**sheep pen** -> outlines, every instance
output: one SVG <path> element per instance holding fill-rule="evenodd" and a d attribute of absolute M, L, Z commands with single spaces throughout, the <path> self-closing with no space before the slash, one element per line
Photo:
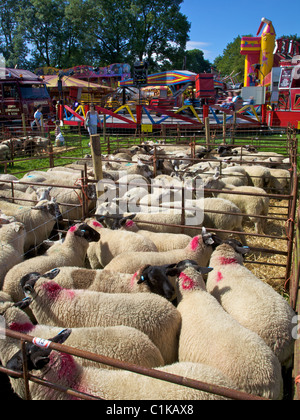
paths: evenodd
<path fill-rule="evenodd" d="M 289 171 L 290 176 L 288 190 L 280 191 L 273 182 L 265 190 L 270 200 L 270 204 L 268 216 L 261 216 L 266 222 L 263 234 L 255 233 L 252 222 L 244 218 L 243 227 L 243 233 L 251 250 L 245 263 L 246 267 L 252 271 L 254 275 L 269 284 L 279 293 L 296 305 L 295 281 L 299 275 L 293 268 L 293 254 L 295 243 L 295 229 L 298 187 L 297 180 L 297 147 L 294 143 L 292 134 L 288 133 L 286 141 L 282 138 L 278 141 L 274 140 L 249 138 L 235 139 L 234 147 L 241 150 L 241 154 L 231 154 L 234 145 L 229 146 L 230 155 L 221 159 L 218 153 L 219 141 L 212 139 L 212 143 L 208 145 L 205 139 L 190 136 L 186 141 L 180 138 L 172 142 L 168 139 L 159 144 L 153 139 L 146 143 L 142 137 L 138 145 L 144 159 L 147 154 L 151 157 L 150 164 L 152 175 L 145 173 L 150 193 L 152 179 L 165 173 L 161 169 L 160 161 L 170 164 L 174 159 L 174 151 L 185 151 L 176 162 L 176 173 L 171 175 L 182 180 L 194 179 L 197 175 L 203 175 L 202 169 L 195 173 L 188 173 L 189 166 L 202 163 L 210 164 L 214 167 L 208 170 L 210 176 L 214 175 L 216 166 L 221 169 L 221 177 L 228 178 L 227 170 L 222 175 L 222 169 L 231 168 L 231 165 L 239 166 L 248 165 L 251 161 L 251 167 L 266 165 L 267 168 L 283 168 Z M 93 172 L 91 158 L 82 159 L 75 167 L 76 158 L 74 164 L 68 165 L 70 170 L 78 176 L 70 186 L 66 181 L 66 170 L 56 183 L 42 182 L 33 178 L 14 180 L 3 180 L 7 190 L 13 192 L 9 201 L 14 202 L 14 196 L 17 186 L 24 185 L 29 188 L 52 187 L 74 191 L 78 198 L 77 202 L 57 202 L 63 208 L 62 215 L 64 220 L 58 224 L 49 237 L 50 241 L 57 240 L 59 234 L 64 236 L 66 231 L 73 223 L 85 220 L 89 217 L 94 217 L 97 209 L 97 202 L 94 194 L 97 184 L 96 176 Z M 117 149 L 114 153 L 107 153 L 102 159 L 114 164 L 131 165 L 135 160 L 128 160 L 126 164 L 123 159 L 131 159 L 127 152 L 127 157 L 123 154 L 115 159 Z M 270 161 L 270 157 L 259 153 L 270 150 L 275 149 L 274 155 L 281 154 L 290 159 L 288 163 Z M 201 147 L 212 149 L 209 155 L 203 158 L 199 158 L 199 151 Z M 136 138 L 122 147 L 124 150 L 134 149 L 138 142 Z M 108 227 L 112 227 L 116 220 L 111 218 L 113 214 L 107 214 L 108 217 L 104 220 Z M 159 222 L 146 222 L 140 229 L 148 230 L 146 226 L 159 226 Z M 245 145 L 250 143 L 257 151 L 246 153 Z M 187 229 L 182 223 L 178 223 L 178 228 L 184 235 Z M 73 209 L 78 210 L 76 214 L 77 220 L 68 217 Z M 201 226 L 192 227 L 195 236 L 201 232 Z M 223 233 L 238 238 L 238 232 L 225 231 Z M 219 228 L 207 228 L 207 231 L 218 234 Z M 24 201 L 29 208 L 35 204 L 30 197 L 28 202 Z M 186 211 L 184 204 L 178 210 L 181 215 Z M 129 184 L 131 188 L 136 187 L 133 177 Z M 67 195 L 60 194 L 59 199 L 63 200 Z M 229 159 L 232 155 L 239 160 Z M 120 151 L 120 141 L 116 145 Z M 253 154 L 256 160 L 250 161 Z M 143 147 L 144 142 L 149 148 Z M 110 144 L 111 152 L 114 146 Z M 51 168 L 55 173 L 57 168 Z M 150 149 L 152 153 L 146 153 Z M 210 194 L 209 190 L 204 193 Z"/>

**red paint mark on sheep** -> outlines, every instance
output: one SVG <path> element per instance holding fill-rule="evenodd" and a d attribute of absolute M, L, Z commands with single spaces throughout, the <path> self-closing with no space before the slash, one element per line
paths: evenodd
<path fill-rule="evenodd" d="M 77 227 L 76 226 L 72 226 L 69 230 L 70 233 L 73 233 L 77 231 Z"/>
<path fill-rule="evenodd" d="M 14 322 L 9 325 L 9 329 L 16 332 L 23 333 L 28 333 L 32 331 L 35 327 L 32 323 L 20 323 Z"/>
<path fill-rule="evenodd" d="M 193 238 L 190 244 L 190 246 L 192 250 L 192 251 L 196 251 L 199 246 L 199 237 L 197 236 Z"/>
<path fill-rule="evenodd" d="M 128 220 L 126 223 L 126 227 L 133 227 L 134 226 L 134 222 L 132 220 Z"/>
<path fill-rule="evenodd" d="M 223 276 L 221 272 L 219 271 L 217 274 L 216 282 L 218 283 L 223 280 L 224 277 Z"/>
<path fill-rule="evenodd" d="M 92 223 L 94 227 L 103 228 L 103 225 L 96 221 L 95 221 Z"/>
<path fill-rule="evenodd" d="M 131 280 L 130 287 L 133 288 L 138 274 L 138 272 L 136 272 L 133 276 Z"/>
<path fill-rule="evenodd" d="M 181 281 L 182 281 L 181 286 L 183 290 L 190 290 L 194 288 L 195 286 L 195 281 L 189 277 L 184 273 L 181 273 L 179 277 Z"/>
<path fill-rule="evenodd" d="M 237 264 L 238 262 L 235 258 L 231 258 L 221 257 L 220 259 L 220 263 L 223 265 Z"/>
<path fill-rule="evenodd" d="M 50 300 L 56 300 L 63 289 L 56 283 L 52 281 L 50 281 L 48 282 L 43 284 L 43 286 L 42 286 L 44 290 L 47 294 Z"/>

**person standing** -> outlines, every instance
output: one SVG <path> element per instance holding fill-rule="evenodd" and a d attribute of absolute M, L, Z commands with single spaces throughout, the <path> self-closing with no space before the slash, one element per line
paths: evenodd
<path fill-rule="evenodd" d="M 96 134 L 97 134 L 98 121 L 99 122 L 101 127 L 101 120 L 99 115 L 95 108 L 95 105 L 93 104 L 90 105 L 90 109 L 87 113 L 85 121 L 85 127 L 88 131 L 90 135 L 90 136 Z"/>
<path fill-rule="evenodd" d="M 39 105 L 37 108 L 36 112 L 34 114 L 34 119 L 31 125 L 32 130 L 35 131 L 37 130 L 41 132 L 42 120 L 43 116 L 42 111 L 42 105 Z"/>

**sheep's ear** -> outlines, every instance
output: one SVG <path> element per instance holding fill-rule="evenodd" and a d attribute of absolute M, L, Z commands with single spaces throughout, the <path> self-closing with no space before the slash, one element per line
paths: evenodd
<path fill-rule="evenodd" d="M 30 273 L 22 277 L 20 281 L 20 285 L 25 292 L 25 287 L 29 286 L 28 287 L 28 291 L 32 291 L 33 289 L 33 287 L 36 282 L 41 276 L 41 274 L 37 272 L 32 272 L 34 273 Z"/>
<path fill-rule="evenodd" d="M 63 329 L 58 335 L 48 340 L 50 341 L 59 344 L 63 344 L 70 336 L 72 332 L 72 329 Z"/>
<path fill-rule="evenodd" d="M 32 299 L 29 297 L 24 298 L 22 301 L 21 301 L 14 304 L 14 307 L 16 307 L 22 310 L 24 310 L 28 308 L 32 302 Z"/>
<path fill-rule="evenodd" d="M 56 268 L 57 269 L 54 269 L 47 273 L 41 276 L 44 278 L 46 278 L 52 280 L 58 276 L 60 272 L 60 269 Z"/>
<path fill-rule="evenodd" d="M 123 218 L 119 220 L 119 226 L 121 227 L 125 225 L 126 225 L 127 222 L 131 220 L 133 220 L 136 215 L 137 214 L 134 214 Z"/>
<path fill-rule="evenodd" d="M 212 270 L 213 272 L 213 268 L 209 267 L 199 267 L 198 266 L 197 271 L 202 274 L 207 274 L 211 272 Z"/>
<path fill-rule="evenodd" d="M 167 266 L 166 267 L 166 275 L 172 277 L 178 276 L 181 272 L 181 271 L 177 266 L 177 264 L 172 264 Z"/>

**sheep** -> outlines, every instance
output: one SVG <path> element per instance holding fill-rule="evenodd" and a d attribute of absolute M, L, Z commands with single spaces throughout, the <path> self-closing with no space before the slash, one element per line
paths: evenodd
<path fill-rule="evenodd" d="M 231 186 L 227 184 L 220 180 L 218 174 L 213 177 L 207 178 L 204 183 L 204 188 L 209 189 L 216 189 L 220 190 L 224 189 L 225 193 L 217 193 L 218 198 L 223 198 L 232 202 L 240 209 L 243 214 L 249 215 L 249 219 L 255 224 L 255 231 L 259 234 L 263 233 L 265 225 L 265 220 L 254 216 L 268 216 L 270 199 L 266 196 L 254 196 L 244 195 L 244 193 L 252 193 L 266 195 L 265 190 L 255 187 L 249 186 L 237 187 Z M 230 194 L 230 191 L 235 192 L 240 192 L 240 194 Z"/>
<path fill-rule="evenodd" d="M 32 343 L 26 343 L 25 352 L 28 369 L 48 382 L 57 384 L 66 389 L 71 389 L 106 400 L 146 400 L 150 398 L 154 400 L 223 400 L 227 398 L 208 392 L 202 391 L 176 384 L 158 380 L 149 376 L 140 375 L 130 371 L 110 371 L 86 367 L 82 367 L 73 356 L 39 347 Z M 233 389 L 232 382 L 217 370 L 204 365 L 189 363 L 178 363 L 158 369 L 159 371 L 215 385 Z M 35 400 L 75 400 L 80 398 L 65 394 L 53 389 L 42 387 L 30 381 L 29 388 L 31 398 Z M 23 359 L 21 351 L 17 351 L 6 364 L 6 368 L 18 372 L 23 372 Z M 63 344 L 73 331 L 65 330 L 48 341 L 55 343 Z M 24 388 L 22 388 L 23 382 L 10 379 L 15 383 L 14 390 L 21 398 L 25 398 Z"/>
<path fill-rule="evenodd" d="M 36 246 L 48 238 L 54 227 L 56 222 L 62 218 L 57 205 L 54 201 L 43 200 L 39 202 L 33 207 L 21 206 L 0 200 L 0 209 L 8 216 L 13 216 L 19 222 L 24 224 L 26 233 L 24 248 L 25 253 L 31 248 Z"/>
<path fill-rule="evenodd" d="M 177 263 L 183 258 L 196 260 L 200 264 L 204 266 L 207 265 L 216 241 L 214 236 L 207 233 L 205 228 L 203 229 L 202 234 L 194 237 L 185 249 L 180 249 L 164 252 L 130 252 L 121 254 L 113 259 L 104 269 L 110 271 L 114 271 L 134 274 L 142 267 L 149 265 L 161 265 Z"/>
<path fill-rule="evenodd" d="M 276 169 L 270 168 L 269 170 L 271 175 L 270 177 L 270 181 L 268 186 L 271 190 L 272 193 L 279 194 L 289 194 L 291 175 L 290 171 L 285 169 Z"/>
<path fill-rule="evenodd" d="M 166 364 L 174 363 L 178 356 L 178 339 L 181 322 L 180 315 L 175 307 L 163 297 L 156 294 L 142 293 L 105 293 L 86 290 L 65 289 L 53 280 L 37 275 L 23 278 L 21 283 L 25 296 L 33 298 L 30 307 L 37 322 L 39 323 L 62 327 L 66 325 L 70 328 L 89 327 L 99 326 L 104 327 L 122 325 L 135 328 L 146 334 L 159 349 Z M 58 274 L 59 270 L 54 270 Z"/>
<path fill-rule="evenodd" d="M 218 369 L 235 384 L 240 391 L 271 399 L 280 399 L 282 395 L 282 383 L 281 366 L 278 359 L 260 336 L 241 325 L 225 311 L 215 298 L 207 292 L 202 274 L 212 270 L 212 268 L 204 270 L 192 261 L 184 261 L 179 263 L 173 274 L 177 271 L 177 286 L 179 290 L 179 303 L 176 309 L 181 313 L 182 323 L 179 344 L 179 362 L 186 362 L 203 363 Z"/>
<path fill-rule="evenodd" d="M 157 348 L 145 334 L 140 331 L 133 328 L 119 325 L 121 326 L 104 327 L 76 328 L 72 329 L 72 335 L 67 339 L 66 345 L 93 353 L 100 354 L 129 363 L 137 364 L 148 368 L 161 366 L 165 363 L 160 352 Z M 47 325 L 35 324 L 34 325 L 24 310 L 30 301 L 27 300 L 16 303 L 12 303 L 9 295 L 0 296 L 0 313 L 5 321 L 6 328 L 20 333 L 29 334 L 46 340 L 49 336 L 58 334 L 62 328 Z M 6 341 L 0 344 L 0 360 L 5 362 L 7 354 L 11 354 L 10 346 L 15 346 L 15 340 L 6 337 Z M 85 366 L 92 366 L 105 369 L 113 369 L 109 365 L 96 363 L 86 359 L 78 359 L 79 363 Z"/>
<path fill-rule="evenodd" d="M 129 218 L 124 218 L 120 220 L 119 224 L 121 229 L 119 230 L 124 230 L 137 233 L 149 239 L 154 243 L 157 248 L 158 252 L 163 252 L 170 251 L 174 249 L 182 249 L 186 247 L 190 243 L 191 239 L 190 235 L 179 234 L 152 232 L 145 230 L 140 230 L 135 222 Z"/>
<path fill-rule="evenodd" d="M 28 206 L 32 205 L 32 203 L 46 200 L 50 201 L 50 188 L 29 187 L 25 192 L 18 190 L 14 191 L 13 203 Z M 0 190 L 0 198 L 8 199 L 12 199 L 12 193 L 11 189 Z"/>
<path fill-rule="evenodd" d="M 138 213 L 134 215 L 131 213 L 120 214 L 119 207 L 115 202 L 111 206 L 108 202 L 104 204 L 100 212 L 100 207 L 96 213 L 96 217 L 98 218 L 109 227 L 113 229 L 119 226 L 119 219 L 130 216 L 134 218 L 134 221 L 141 230 L 148 230 L 152 232 L 169 233 L 175 233 L 173 234 L 184 233 L 192 237 L 195 236 L 196 231 L 193 227 L 197 228 L 202 227 L 202 223 L 195 226 L 194 219 L 196 214 L 186 213 L 186 227 L 179 226 L 177 225 L 182 225 L 182 219 L 181 212 L 179 213 L 174 210 L 170 210 L 158 213 Z M 114 214 L 114 217 L 110 216 Z M 193 223 L 190 223 L 191 219 Z"/>
<path fill-rule="evenodd" d="M 92 269 L 98 269 L 103 268 L 109 264 L 115 257 L 125 252 L 157 252 L 157 248 L 151 240 L 141 235 L 132 232 L 118 231 L 114 231 L 104 228 L 98 221 L 91 219 L 87 219 L 86 221 L 91 227 L 99 232 L 101 236 L 99 242 L 91 243 L 87 252 L 87 257 L 90 263 Z"/>
<path fill-rule="evenodd" d="M 6 145 L 4 145 L 0 144 L 0 161 L 1 163 L 6 161 L 10 161 L 11 159 L 11 153 L 10 148 Z"/>
<path fill-rule="evenodd" d="M 79 289 L 109 293 L 155 293 L 171 301 L 175 291 L 170 282 L 167 274 L 172 265 L 166 265 L 164 266 L 147 266 L 133 275 L 132 274 L 120 273 L 102 270 L 95 270 L 76 267 L 58 267 L 59 273 L 56 277 L 55 281 L 62 287 L 66 289 Z"/>
<path fill-rule="evenodd" d="M 24 258 L 25 229 L 24 225 L 18 222 L 14 222 L 9 224 L 4 225 L 0 225 L 0 259 L 1 263 L 0 268 L 0 290 L 2 289 L 4 280 L 6 275 L 11 268 L 15 265 L 22 262 Z"/>
<path fill-rule="evenodd" d="M 263 166 L 257 165 L 253 166 L 243 166 L 244 169 L 248 177 L 248 185 L 264 189 L 268 187 L 269 186 L 271 174 L 269 169 Z"/>
<path fill-rule="evenodd" d="M 20 301 L 23 297 L 22 289 L 19 283 L 24 275 L 36 271 L 43 274 L 50 270 L 55 268 L 58 266 L 73 266 L 84 267 L 89 242 L 94 241 L 99 241 L 100 237 L 99 233 L 94 230 L 85 224 L 77 224 L 69 229 L 63 244 L 59 244 L 52 247 L 44 255 L 29 259 L 14 266 L 7 274 L 4 280 L 3 291 L 9 294 L 15 302 Z"/>
<path fill-rule="evenodd" d="M 206 198 L 203 200 L 186 200 L 185 204 L 186 208 L 195 208 L 195 206 L 200 210 L 202 206 L 204 210 L 204 216 L 203 225 L 207 228 L 243 232 L 242 224 L 243 216 L 240 217 L 241 211 L 235 204 L 228 200 L 221 198 Z M 138 231 L 137 224 L 131 220 L 127 220 L 133 217 L 133 216 L 126 218 L 120 219 L 119 226 L 128 226 L 126 227 L 149 237 L 156 243 L 159 250 L 160 251 L 164 250 L 167 251 L 169 246 L 173 247 L 170 249 L 182 248 L 180 240 L 181 236 L 176 234 L 176 239 L 174 238 L 172 243 L 172 235 L 167 242 L 164 238 L 165 233 L 162 234 L 145 230 Z M 165 203 L 175 207 L 181 208 L 182 204 L 181 202 L 176 202 L 172 203 Z M 246 245 L 245 235 L 239 234 L 239 236 L 244 245 Z M 218 232 L 219 236 L 224 238 L 228 235 Z M 187 235 L 183 235 L 182 240 L 187 242 Z M 222 212 L 220 213 L 213 213 L 209 210 L 216 211 Z M 158 241 L 157 244 L 155 240 L 156 235 L 161 235 L 157 237 Z M 234 214 L 226 214 L 226 212 L 232 213 Z M 162 250 L 162 246 L 167 248 Z"/>
<path fill-rule="evenodd" d="M 11 189 L 11 183 L 9 182 L 4 182 L 7 181 L 11 181 L 16 182 L 19 180 L 14 175 L 6 174 L 1 174 L 0 177 L 0 190 L 4 189 Z"/>
<path fill-rule="evenodd" d="M 213 253 L 210 262 L 210 266 L 215 270 L 209 274 L 207 281 L 207 291 L 214 296 L 228 313 L 242 325 L 258 334 L 266 343 L 270 347 L 281 363 L 286 365 L 292 358 L 294 343 L 292 336 L 293 325 L 292 320 L 295 314 L 288 302 L 270 286 L 262 281 L 243 265 L 243 256 L 247 250 L 242 247 L 241 244 L 234 240 L 229 240 L 217 247 Z"/>

